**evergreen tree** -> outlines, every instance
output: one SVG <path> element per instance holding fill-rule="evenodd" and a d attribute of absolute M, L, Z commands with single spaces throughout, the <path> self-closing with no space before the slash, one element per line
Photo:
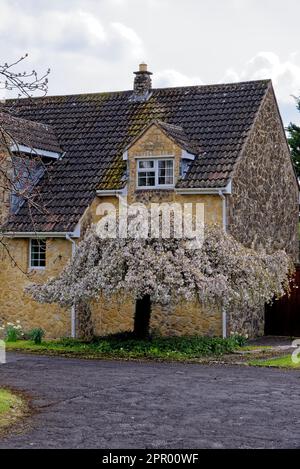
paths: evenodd
<path fill-rule="evenodd" d="M 300 177 L 300 126 L 297 125 L 291 122 L 287 128 L 287 130 L 289 135 L 288 137 L 288 141 L 289 145 L 290 145 L 292 158 L 296 172 L 297 176 Z M 297 108 L 300 113 L 300 96 L 297 100 Z"/>

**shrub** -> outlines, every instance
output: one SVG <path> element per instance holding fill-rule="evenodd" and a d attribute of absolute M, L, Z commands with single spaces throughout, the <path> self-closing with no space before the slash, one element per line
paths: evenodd
<path fill-rule="evenodd" d="M 141 340 L 137 339 L 132 332 L 124 332 L 103 337 L 94 340 L 92 347 L 98 352 L 111 354 L 124 355 L 128 354 L 134 356 L 157 356 L 166 357 L 179 356 L 189 358 L 213 355 L 219 355 L 232 352 L 245 343 L 246 339 L 242 336 L 234 335 L 225 339 L 217 337 L 193 336 L 189 336 L 157 337 L 153 337 L 149 340 Z"/>
<path fill-rule="evenodd" d="M 20 321 L 16 321 L 16 323 L 8 322 L 2 326 L 1 326 L 0 330 L 3 331 L 5 340 L 8 342 L 15 342 L 23 338 L 24 334 L 22 330 L 22 325 L 21 327 Z"/>
<path fill-rule="evenodd" d="M 247 337 L 236 334 L 233 334 L 231 337 L 231 338 L 233 341 L 235 343 L 240 347 L 245 345 L 247 341 Z"/>
<path fill-rule="evenodd" d="M 44 330 L 41 328 L 35 328 L 28 332 L 28 336 L 31 341 L 32 341 L 37 345 L 41 344 L 43 338 L 45 334 Z"/>
<path fill-rule="evenodd" d="M 95 338 L 93 342 L 87 344 L 79 339 L 69 338 L 64 338 L 54 341 L 45 341 L 41 346 L 36 349 L 39 353 L 43 350 L 48 351 L 55 352 L 59 354 L 70 353 L 79 354 L 80 356 L 134 359 L 183 360 L 195 359 L 207 356 L 219 356 L 233 352 L 239 348 L 239 346 L 245 342 L 245 338 L 235 335 L 224 339 L 219 337 L 187 336 L 175 337 L 153 337 L 149 340 L 143 340 L 137 339 L 135 335 L 130 332 L 123 332 L 117 334 Z M 24 342 L 24 346 L 18 343 L 16 347 L 35 350 L 35 345 Z"/>
<path fill-rule="evenodd" d="M 59 339 L 58 343 L 64 347 L 75 347 L 81 344 L 82 344 L 81 340 L 79 339 L 68 337 L 63 337 Z"/>

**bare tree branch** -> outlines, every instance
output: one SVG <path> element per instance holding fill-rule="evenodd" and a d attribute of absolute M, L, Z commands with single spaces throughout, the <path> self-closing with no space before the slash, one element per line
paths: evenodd
<path fill-rule="evenodd" d="M 28 57 L 28 53 L 12 63 L 8 63 L 0 64 L 0 89 L 4 89 L 8 91 L 13 91 L 18 93 L 18 97 L 33 97 L 37 92 L 41 92 L 43 96 L 46 95 L 48 90 L 48 76 L 50 72 L 50 69 L 40 77 L 34 69 L 30 72 L 24 71 L 23 72 L 15 71 L 13 69 Z"/>
<path fill-rule="evenodd" d="M 24 119 L 15 119 L 17 108 L 21 98 L 31 99 L 35 96 L 46 96 L 48 89 L 48 77 L 51 69 L 40 75 L 35 70 L 20 72 L 20 66 L 29 55 L 26 54 L 13 62 L 0 64 L 0 90 L 11 93 L 13 100 L 8 102 L 0 97 L 0 195 L 2 200 L 0 210 L 0 234 L 4 218 L 11 214 L 13 209 L 12 196 L 20 205 L 27 203 L 30 218 L 35 232 L 32 209 L 47 214 L 47 210 L 43 202 L 42 196 L 37 184 L 38 180 L 42 177 L 48 177 L 48 171 L 49 163 L 39 156 L 33 147 L 29 144 L 30 152 L 26 154 L 19 151 L 18 135 L 26 134 L 27 130 L 24 126 Z M 0 236 L 0 244 L 12 262 L 24 273 L 23 269 L 18 265 L 10 251 L 8 240 L 4 236 Z M 5 125 L 5 120 L 13 119 L 13 130 Z"/>

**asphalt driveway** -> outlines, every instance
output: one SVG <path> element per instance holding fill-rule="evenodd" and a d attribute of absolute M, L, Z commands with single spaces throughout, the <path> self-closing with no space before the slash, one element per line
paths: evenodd
<path fill-rule="evenodd" d="M 9 363 L 0 367 L 0 386 L 5 385 L 21 390 L 32 396 L 32 403 L 35 411 L 20 433 L 16 432 L 0 440 L 0 448 L 189 448 L 300 448 L 300 372 L 233 366 L 205 366 L 193 364 L 180 364 L 95 361 L 41 357 L 26 355 L 9 355 Z"/>

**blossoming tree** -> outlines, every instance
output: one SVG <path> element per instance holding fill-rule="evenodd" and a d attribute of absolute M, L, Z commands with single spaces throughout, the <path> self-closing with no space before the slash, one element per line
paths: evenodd
<path fill-rule="evenodd" d="M 32 284 L 26 290 L 38 301 L 44 303 L 57 303 L 64 307 L 74 305 L 84 312 L 85 320 L 90 318 L 89 302 L 101 296 L 110 297 L 117 294 L 126 295 L 130 294 L 136 301 L 134 331 L 137 337 L 146 337 L 149 333 L 151 306 L 154 303 L 164 304 L 175 303 L 181 300 L 192 300 L 196 298 L 203 304 L 207 303 L 223 307 L 238 308 L 245 305 L 252 307 L 273 301 L 273 297 L 281 297 L 289 288 L 289 278 L 293 269 L 292 263 L 283 250 L 271 254 L 264 251 L 259 252 L 246 248 L 218 226 L 206 226 L 204 240 L 201 247 L 190 249 L 189 239 L 120 238 L 102 239 L 93 228 L 87 231 L 83 239 L 79 244 L 74 257 L 57 278 L 52 278 L 44 285 Z M 91 337 L 91 328 L 87 336 Z"/>

